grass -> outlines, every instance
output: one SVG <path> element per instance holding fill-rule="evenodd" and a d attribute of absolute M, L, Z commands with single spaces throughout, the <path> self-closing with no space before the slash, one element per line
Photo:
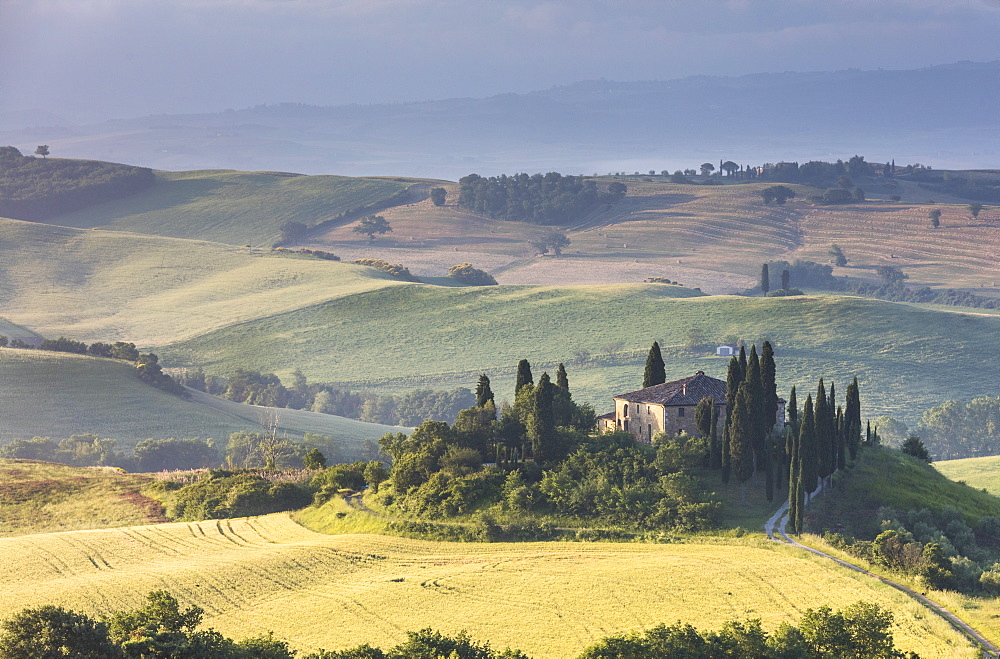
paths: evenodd
<path fill-rule="evenodd" d="M 886 586 L 785 547 L 754 540 L 662 545 L 583 543 L 468 544 L 442 543 L 372 535 L 323 535 L 298 526 L 284 513 L 257 518 L 100 530 L 0 539 L 0 617 L 25 607 L 51 603 L 98 614 L 137 605 L 147 590 L 164 587 L 186 604 L 197 604 L 206 610 L 206 624 L 229 636 L 242 637 L 269 630 L 301 649 L 338 648 L 368 642 L 385 647 L 403 640 L 405 631 L 430 626 L 450 634 L 463 630 L 498 647 L 513 646 L 537 658 L 573 656 L 601 636 L 683 619 L 711 629 L 732 618 L 760 617 L 767 629 L 798 618 L 805 608 L 826 604 L 838 609 L 862 598 L 894 611 L 896 645 L 928 657 L 972 657 L 974 651 L 942 621 Z"/>
<path fill-rule="evenodd" d="M 1000 455 L 983 457 L 934 462 L 933 466 L 940 472 L 952 480 L 964 483 L 973 488 L 983 489 L 996 496 L 1000 496 Z"/>
<path fill-rule="evenodd" d="M 74 434 L 91 433 L 114 438 L 126 446 L 147 438 L 186 437 L 214 438 L 224 442 L 233 431 L 244 430 L 259 431 L 258 408 L 202 396 L 186 401 L 141 382 L 128 364 L 111 360 L 42 351 L 2 349 L 0 353 L 0 382 L 5 383 L 4 394 L 0 399 L 0 442 L 42 436 L 60 439 Z M 308 431 L 336 437 L 345 459 L 359 459 L 362 440 L 373 439 L 400 428 L 365 423 L 346 418 L 292 410 L 280 410 L 281 427 L 294 438 Z"/>
<path fill-rule="evenodd" d="M 932 466 L 893 450 L 884 448 L 873 448 L 863 451 L 855 465 L 847 471 L 843 479 L 843 487 L 838 485 L 831 496 L 824 496 L 816 500 L 815 508 L 807 518 L 806 524 L 810 529 L 818 531 L 829 528 L 838 523 L 843 524 L 848 532 L 873 538 L 880 530 L 876 512 L 882 506 L 902 511 L 924 509 L 938 510 L 947 506 L 961 511 L 970 525 L 983 516 L 1000 516 L 1000 498 L 969 486 L 949 479 Z"/>
<path fill-rule="evenodd" d="M 52 339 L 61 335 L 88 342 L 124 340 L 145 347 L 168 344 L 217 329 L 368 290 L 395 285 L 396 281 L 372 268 L 302 257 L 268 254 L 220 244 L 105 231 L 88 231 L 0 219 L 0 299 L 7 319 Z"/>
<path fill-rule="evenodd" d="M 887 414 L 911 420 L 924 409 L 950 398 L 962 399 L 995 392 L 993 372 L 979 354 L 981 345 L 990 345 L 1000 327 L 997 317 L 922 310 L 913 306 L 839 296 L 808 296 L 795 298 L 687 297 L 686 289 L 650 284 L 616 286 L 444 288 L 410 285 L 362 293 L 214 332 L 161 350 L 173 364 L 201 364 L 210 372 L 241 365 L 286 375 L 299 366 L 310 380 L 332 379 L 357 388 L 379 386 L 396 390 L 425 386 L 473 386 L 479 373 L 488 373 L 500 398 L 509 398 L 518 359 L 529 358 L 537 375 L 565 361 L 576 400 L 594 404 L 600 412 L 609 406 L 611 395 L 639 388 L 646 351 L 654 339 L 666 348 L 667 378 L 683 377 L 699 369 L 724 380 L 728 360 L 714 356 L 714 346 L 733 335 L 758 343 L 767 337 L 776 345 L 779 391 L 784 393 L 797 384 L 801 401 L 821 375 L 837 381 L 841 394 L 852 376 L 859 376 L 865 415 Z M 693 332 L 705 345 L 692 353 L 682 347 Z"/>
<path fill-rule="evenodd" d="M 166 521 L 157 502 L 144 496 L 141 491 L 149 477 L 125 473 L 113 468 L 82 468 L 35 461 L 0 459 L 0 537 L 85 529 L 123 527 L 152 522 Z"/>
<path fill-rule="evenodd" d="M 379 202 L 409 187 L 412 181 L 382 178 L 356 178 L 337 176 L 310 176 L 273 172 L 239 172 L 228 170 L 202 170 L 204 171 L 157 172 L 157 182 L 153 187 L 139 194 L 58 217 L 53 223 L 72 227 L 89 229 L 95 227 L 156 235 L 214 241 L 236 245 L 247 244 L 270 246 L 280 235 L 279 228 L 284 222 L 293 221 L 313 225 L 359 207 Z"/>

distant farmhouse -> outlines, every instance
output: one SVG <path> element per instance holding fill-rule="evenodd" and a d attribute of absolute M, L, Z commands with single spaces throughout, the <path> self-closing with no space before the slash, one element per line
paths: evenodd
<path fill-rule="evenodd" d="M 715 355 L 719 356 L 723 356 L 728 357 L 735 356 L 739 354 L 739 345 L 734 345 L 728 344 L 726 345 L 722 345 L 717 347 Z"/>
<path fill-rule="evenodd" d="M 695 408 L 704 397 L 714 400 L 718 427 L 722 428 L 727 417 L 726 396 L 727 387 L 726 382 L 706 375 L 703 371 L 697 371 L 695 375 L 613 397 L 614 411 L 598 417 L 598 430 L 602 432 L 618 430 L 630 432 L 640 443 L 651 444 L 652 437 L 659 432 L 673 435 L 685 432 L 690 435 L 699 435 L 694 419 Z M 785 401 L 779 398 L 776 423 L 783 424 L 785 416 Z"/>

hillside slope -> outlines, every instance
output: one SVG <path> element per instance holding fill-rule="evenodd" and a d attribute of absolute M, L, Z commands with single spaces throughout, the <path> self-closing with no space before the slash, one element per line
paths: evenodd
<path fill-rule="evenodd" d="M 536 377 L 565 361 L 575 398 L 604 409 L 613 395 L 640 387 L 646 352 L 654 339 L 666 348 L 667 378 L 686 376 L 699 369 L 714 377 L 724 378 L 728 360 L 714 356 L 714 346 L 736 336 L 757 344 L 766 337 L 775 344 L 781 393 L 798 384 L 802 396 L 821 376 L 838 381 L 841 393 L 851 377 L 858 375 L 866 415 L 890 414 L 907 419 L 942 400 L 996 392 L 991 364 L 979 357 L 980 346 L 992 344 L 1000 325 L 1000 318 L 929 310 L 870 299 L 835 296 L 809 296 L 793 298 L 671 297 L 691 294 L 677 287 L 638 284 L 600 287 L 496 287 L 461 289 L 408 285 L 359 294 L 215 332 L 162 349 L 163 357 L 179 365 L 200 364 L 212 371 L 236 364 L 286 375 L 298 366 L 310 380 L 335 380 L 355 387 L 380 385 L 395 389 L 422 386 L 472 386 L 481 371 L 489 374 L 499 398 L 512 398 L 514 368 L 521 357 L 531 360 Z M 688 351 L 684 346 L 691 341 L 698 347 Z"/>
<path fill-rule="evenodd" d="M 863 598 L 894 612 L 896 645 L 926 657 L 974 657 L 966 642 L 940 619 L 883 584 L 784 547 L 752 543 L 628 544 L 580 543 L 439 543 L 369 535 L 322 535 L 297 526 L 285 513 L 256 518 L 169 524 L 0 539 L 0 618 L 28 606 L 55 604 L 95 614 L 138 605 L 147 590 L 166 588 L 186 605 L 195 604 L 206 610 L 205 624 L 237 639 L 270 630 L 300 649 L 341 648 L 367 642 L 385 647 L 405 639 L 405 631 L 431 627 L 450 634 L 462 630 L 497 647 L 514 646 L 539 659 L 573 656 L 602 635 L 682 620 L 712 629 L 733 618 L 760 618 L 767 629 L 798 618 L 804 608 L 828 604 L 836 610 Z"/>
<path fill-rule="evenodd" d="M 386 200 L 410 187 L 415 181 L 381 178 L 354 178 L 338 176 L 311 176 L 274 172 L 236 172 L 227 169 L 177 172 L 157 171 L 155 185 L 133 196 L 60 216 L 49 221 L 55 224 L 79 228 L 102 228 L 173 237 L 213 241 L 237 245 L 249 244 L 270 246 L 279 236 L 279 227 L 286 221 L 300 222 L 310 226 L 335 217 L 344 212 Z"/>
<path fill-rule="evenodd" d="M 105 359 L 41 351 L 4 349 L 0 353 L 0 382 L 6 383 L 0 401 L 0 443 L 39 436 L 61 439 L 74 434 L 92 433 L 116 439 L 125 446 L 147 438 L 188 437 L 212 438 L 223 441 L 233 432 L 241 430 L 260 431 L 257 415 L 259 408 L 211 399 L 207 405 L 199 395 L 191 401 L 186 401 L 141 382 L 129 364 Z M 301 411 L 280 410 L 280 424 L 293 438 L 307 432 L 331 435 L 337 439 L 346 459 L 358 459 L 363 439 L 375 439 L 400 428 L 365 423 L 346 418 Z"/>
<path fill-rule="evenodd" d="M 311 258 L 276 255 L 217 243 L 148 236 L 114 231 L 87 231 L 0 218 L 0 303 L 8 319 L 52 339 L 61 335 L 88 342 L 126 340 L 143 347 L 174 342 L 215 329 L 325 301 L 340 296 L 397 284 L 391 277 L 373 269 Z"/>
<path fill-rule="evenodd" d="M 1000 456 L 981 457 L 933 462 L 934 467 L 940 472 L 952 480 L 964 483 L 973 488 L 984 489 L 995 496 L 1000 496 Z"/>

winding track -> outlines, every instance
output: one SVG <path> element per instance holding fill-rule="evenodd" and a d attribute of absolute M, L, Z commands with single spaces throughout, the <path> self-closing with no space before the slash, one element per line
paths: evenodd
<path fill-rule="evenodd" d="M 764 525 L 764 529 L 769 539 L 776 542 L 781 542 L 792 545 L 833 561 L 852 570 L 872 577 L 912 597 L 944 619 L 983 651 L 987 657 L 1000 657 L 1000 649 L 954 613 L 929 599 L 924 595 L 902 584 L 868 571 L 858 566 L 811 547 L 804 545 L 788 536 L 786 530 L 788 519 L 788 501 L 781 506 Z M 812 497 L 821 492 L 822 486 L 812 495 Z"/>

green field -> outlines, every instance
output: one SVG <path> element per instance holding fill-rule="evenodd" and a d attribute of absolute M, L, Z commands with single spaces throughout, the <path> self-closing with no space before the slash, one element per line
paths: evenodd
<path fill-rule="evenodd" d="M 539 658 L 572 656 L 603 635 L 683 620 L 711 629 L 732 618 L 760 618 L 768 629 L 796 620 L 805 608 L 826 604 L 839 609 L 862 598 L 894 611 L 896 646 L 920 652 L 921 657 L 973 657 L 974 651 L 941 620 L 890 587 L 790 548 L 758 541 L 709 542 L 665 545 L 585 543 L 464 544 L 440 543 L 372 535 L 323 535 L 298 526 L 284 513 L 257 518 L 169 524 L 0 539 L 0 617 L 25 607 L 51 603 L 97 614 L 139 605 L 146 591 L 164 587 L 186 604 L 197 604 L 206 610 L 205 624 L 237 639 L 269 629 L 301 649 L 349 647 L 366 641 L 383 647 L 404 640 L 406 631 L 429 626 L 451 634 L 463 630 L 498 647 L 513 646 Z"/>
<path fill-rule="evenodd" d="M 0 219 L 0 301 L 6 318 L 52 339 L 62 335 L 89 342 L 125 340 L 143 347 L 163 345 L 221 328 L 360 292 L 397 284 L 392 278 L 372 268 L 303 257 L 256 252 L 221 244 L 106 231 L 89 231 Z"/>
<path fill-rule="evenodd" d="M 110 528 L 165 521 L 159 503 L 141 494 L 141 490 L 148 480 L 146 476 L 127 474 L 112 467 L 73 467 L 44 462 L 1 459 L 0 467 L 0 537 L 86 529 Z"/>
<path fill-rule="evenodd" d="M 240 430 L 259 431 L 258 408 L 198 395 L 188 402 L 144 383 L 137 378 L 129 364 L 111 360 L 42 351 L 2 349 L 0 353 L 0 382 L 4 382 L 4 395 L 0 397 L 0 442 L 42 436 L 62 439 L 74 434 L 92 433 L 117 439 L 125 446 L 147 438 L 196 437 L 224 440 L 233 432 Z M 294 438 L 308 432 L 331 435 L 337 439 L 346 459 L 358 459 L 363 439 L 377 439 L 387 432 L 403 430 L 396 427 L 365 423 L 340 417 L 293 410 L 279 410 L 281 428 Z"/>
<path fill-rule="evenodd" d="M 934 467 L 943 474 L 952 480 L 965 483 L 971 487 L 979 489 L 984 489 L 993 495 L 1000 496 L 1000 455 L 983 457 L 934 462 Z"/>
<path fill-rule="evenodd" d="M 179 172 L 156 171 L 157 181 L 153 187 L 136 195 L 64 215 L 52 220 L 53 224 L 88 229 L 96 227 L 155 235 L 214 241 L 236 245 L 249 244 L 269 247 L 279 236 L 279 227 L 286 221 L 296 221 L 312 226 L 353 209 L 382 201 L 406 189 L 416 181 L 404 179 L 309 176 L 275 172 L 237 172 L 229 169 Z"/>
<path fill-rule="evenodd" d="M 728 360 L 714 356 L 714 347 L 730 335 L 758 343 L 766 337 L 776 345 L 779 392 L 797 385 L 802 396 L 822 376 L 837 381 L 842 394 L 850 377 L 859 376 L 866 417 L 887 413 L 909 420 L 939 401 L 996 392 L 991 366 L 978 356 L 980 346 L 995 340 L 1000 319 L 990 316 L 924 310 L 913 306 L 840 296 L 811 296 L 794 298 L 676 297 L 685 290 L 661 285 L 637 284 L 620 286 L 445 288 L 411 285 L 363 293 L 214 332 L 161 350 L 172 364 L 201 364 L 210 372 L 237 365 L 288 375 L 297 366 L 312 380 L 335 380 L 355 387 L 380 385 L 396 390 L 426 386 L 473 386 L 480 371 L 488 373 L 500 398 L 511 398 L 516 361 L 529 358 L 537 375 L 564 360 L 576 399 L 605 409 L 612 395 L 640 388 L 645 354 L 654 339 L 666 347 L 667 379 L 688 375 L 699 369 L 724 380 Z M 682 347 L 692 331 L 702 338 L 703 346 L 691 352 Z M 591 354 L 584 360 L 574 356 L 581 349 Z M 606 351 L 617 343 L 613 356 Z"/>

